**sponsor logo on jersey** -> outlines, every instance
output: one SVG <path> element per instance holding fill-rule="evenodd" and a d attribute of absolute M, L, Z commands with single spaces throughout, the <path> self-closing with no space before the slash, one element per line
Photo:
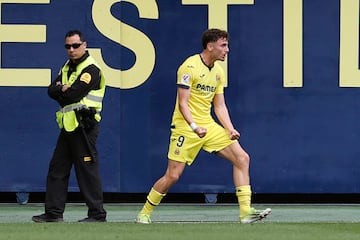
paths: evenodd
<path fill-rule="evenodd" d="M 202 84 L 197 84 L 196 89 L 208 92 L 214 92 L 216 91 L 216 87 Z"/>

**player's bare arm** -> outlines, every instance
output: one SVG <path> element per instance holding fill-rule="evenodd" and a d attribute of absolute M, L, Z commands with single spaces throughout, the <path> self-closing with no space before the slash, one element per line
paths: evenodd
<path fill-rule="evenodd" d="M 182 88 L 179 87 L 178 90 L 178 102 L 180 111 L 182 114 L 185 120 L 189 125 L 192 123 L 194 123 L 191 112 L 188 105 L 189 100 L 190 96 L 190 89 Z M 193 129 L 196 134 L 201 138 L 205 136 L 207 132 L 207 130 L 208 129 L 198 126 L 194 129 Z"/>
<path fill-rule="evenodd" d="M 231 121 L 230 117 L 225 101 L 224 94 L 216 94 L 214 98 L 213 105 L 214 103 L 214 111 L 217 117 L 224 128 L 229 131 L 230 137 L 230 139 L 234 140 L 239 139 L 240 135 L 240 134 L 234 127 Z"/>

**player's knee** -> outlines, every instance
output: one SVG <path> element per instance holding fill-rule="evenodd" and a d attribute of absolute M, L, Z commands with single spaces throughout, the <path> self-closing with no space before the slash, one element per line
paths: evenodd
<path fill-rule="evenodd" d="M 166 176 L 168 182 L 172 183 L 171 184 L 175 183 L 179 180 L 180 176 L 179 174 L 175 173 L 168 173 Z"/>
<path fill-rule="evenodd" d="M 250 156 L 246 153 L 244 153 L 239 156 L 239 157 L 241 165 L 245 166 L 249 166 L 250 162 Z"/>

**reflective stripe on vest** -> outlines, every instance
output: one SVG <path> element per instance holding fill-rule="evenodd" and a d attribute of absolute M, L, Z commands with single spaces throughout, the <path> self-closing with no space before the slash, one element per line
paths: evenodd
<path fill-rule="evenodd" d="M 97 102 L 102 103 L 103 97 L 93 95 L 89 94 L 84 98 L 86 98 L 95 102 Z"/>
<path fill-rule="evenodd" d="M 76 104 L 74 105 L 70 105 L 63 108 L 60 108 L 59 111 L 63 113 L 65 113 L 76 110 L 80 110 L 84 108 L 85 107 L 87 107 L 83 104 Z"/>
<path fill-rule="evenodd" d="M 69 112 L 75 110 L 80 110 L 87 107 L 86 106 L 86 105 L 79 103 L 77 103 L 77 104 L 65 106 L 65 107 L 59 109 L 60 112 L 64 113 Z M 96 96 L 94 95 L 89 94 L 84 98 L 86 98 L 95 102 L 97 102 L 102 103 L 103 97 Z"/>

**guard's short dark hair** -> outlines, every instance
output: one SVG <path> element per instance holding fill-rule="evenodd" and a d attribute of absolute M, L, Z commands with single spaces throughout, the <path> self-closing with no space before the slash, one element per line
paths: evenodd
<path fill-rule="evenodd" d="M 225 39 L 229 39 L 229 33 L 226 31 L 219 29 L 218 29 L 212 28 L 214 29 L 209 29 L 204 32 L 202 36 L 202 43 L 203 49 L 206 49 L 208 43 L 211 42 L 215 42 L 219 39 L 223 38 Z"/>
<path fill-rule="evenodd" d="M 65 38 L 70 37 L 76 35 L 78 35 L 81 41 L 84 42 L 86 41 L 84 36 L 82 32 L 78 30 L 71 30 L 67 32 L 65 36 Z"/>

